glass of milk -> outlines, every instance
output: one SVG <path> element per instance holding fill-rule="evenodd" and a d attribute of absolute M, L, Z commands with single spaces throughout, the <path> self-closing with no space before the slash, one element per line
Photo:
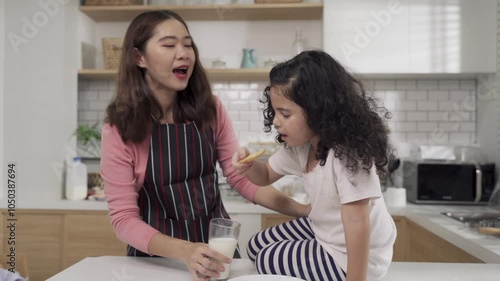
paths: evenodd
<path fill-rule="evenodd" d="M 240 223 L 229 219 L 219 218 L 215 218 L 210 221 L 209 232 L 209 248 L 214 250 L 226 256 L 232 260 L 237 244 L 240 231 Z M 225 264 L 225 271 L 220 273 L 220 277 L 211 279 L 214 280 L 227 280 L 229 276 L 230 272 L 230 264 Z"/>

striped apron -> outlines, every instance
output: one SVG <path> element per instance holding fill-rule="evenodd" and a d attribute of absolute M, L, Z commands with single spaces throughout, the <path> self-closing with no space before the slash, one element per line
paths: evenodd
<path fill-rule="evenodd" d="M 214 130 L 203 130 L 194 123 L 188 124 L 154 124 L 150 142 L 149 157 L 143 186 L 139 192 L 138 203 L 142 220 L 164 234 L 172 237 L 194 242 L 208 243 L 209 220 L 213 218 L 229 218 L 221 199 L 216 168 L 217 155 Z M 150 256 L 129 245 L 127 249 L 127 256 Z"/>

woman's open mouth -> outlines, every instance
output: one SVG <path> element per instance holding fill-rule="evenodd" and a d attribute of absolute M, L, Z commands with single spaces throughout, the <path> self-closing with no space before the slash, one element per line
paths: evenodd
<path fill-rule="evenodd" d="M 187 72 L 188 74 L 188 66 L 179 66 L 181 67 L 174 68 L 172 71 L 174 74 L 176 78 L 183 80 L 187 78 L 188 77 Z"/>

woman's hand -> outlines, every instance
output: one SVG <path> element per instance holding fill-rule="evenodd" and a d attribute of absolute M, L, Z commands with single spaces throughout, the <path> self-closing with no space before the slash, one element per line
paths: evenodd
<path fill-rule="evenodd" d="M 233 167 L 238 173 L 242 175 L 246 173 L 246 171 L 250 168 L 253 163 L 254 162 L 246 163 L 239 163 L 239 161 L 245 158 L 249 155 L 249 151 L 245 148 L 239 148 L 233 155 L 232 160 L 231 162 Z"/>
<path fill-rule="evenodd" d="M 230 263 L 231 259 L 221 254 L 216 251 L 209 248 L 207 244 L 201 243 L 190 243 L 186 245 L 184 262 L 185 262 L 189 270 L 192 274 L 194 281 L 210 280 L 211 277 L 219 277 L 221 272 L 225 271 L 224 263 Z"/>

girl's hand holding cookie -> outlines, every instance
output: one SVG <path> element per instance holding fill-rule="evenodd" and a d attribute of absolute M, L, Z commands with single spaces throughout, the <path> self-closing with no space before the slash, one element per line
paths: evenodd
<path fill-rule="evenodd" d="M 239 148 L 234 154 L 232 158 L 232 163 L 233 167 L 239 174 L 243 174 L 249 169 L 252 164 L 254 160 L 262 154 L 258 154 L 256 158 L 255 155 L 257 153 L 249 154 L 249 151 L 245 148 Z"/>

